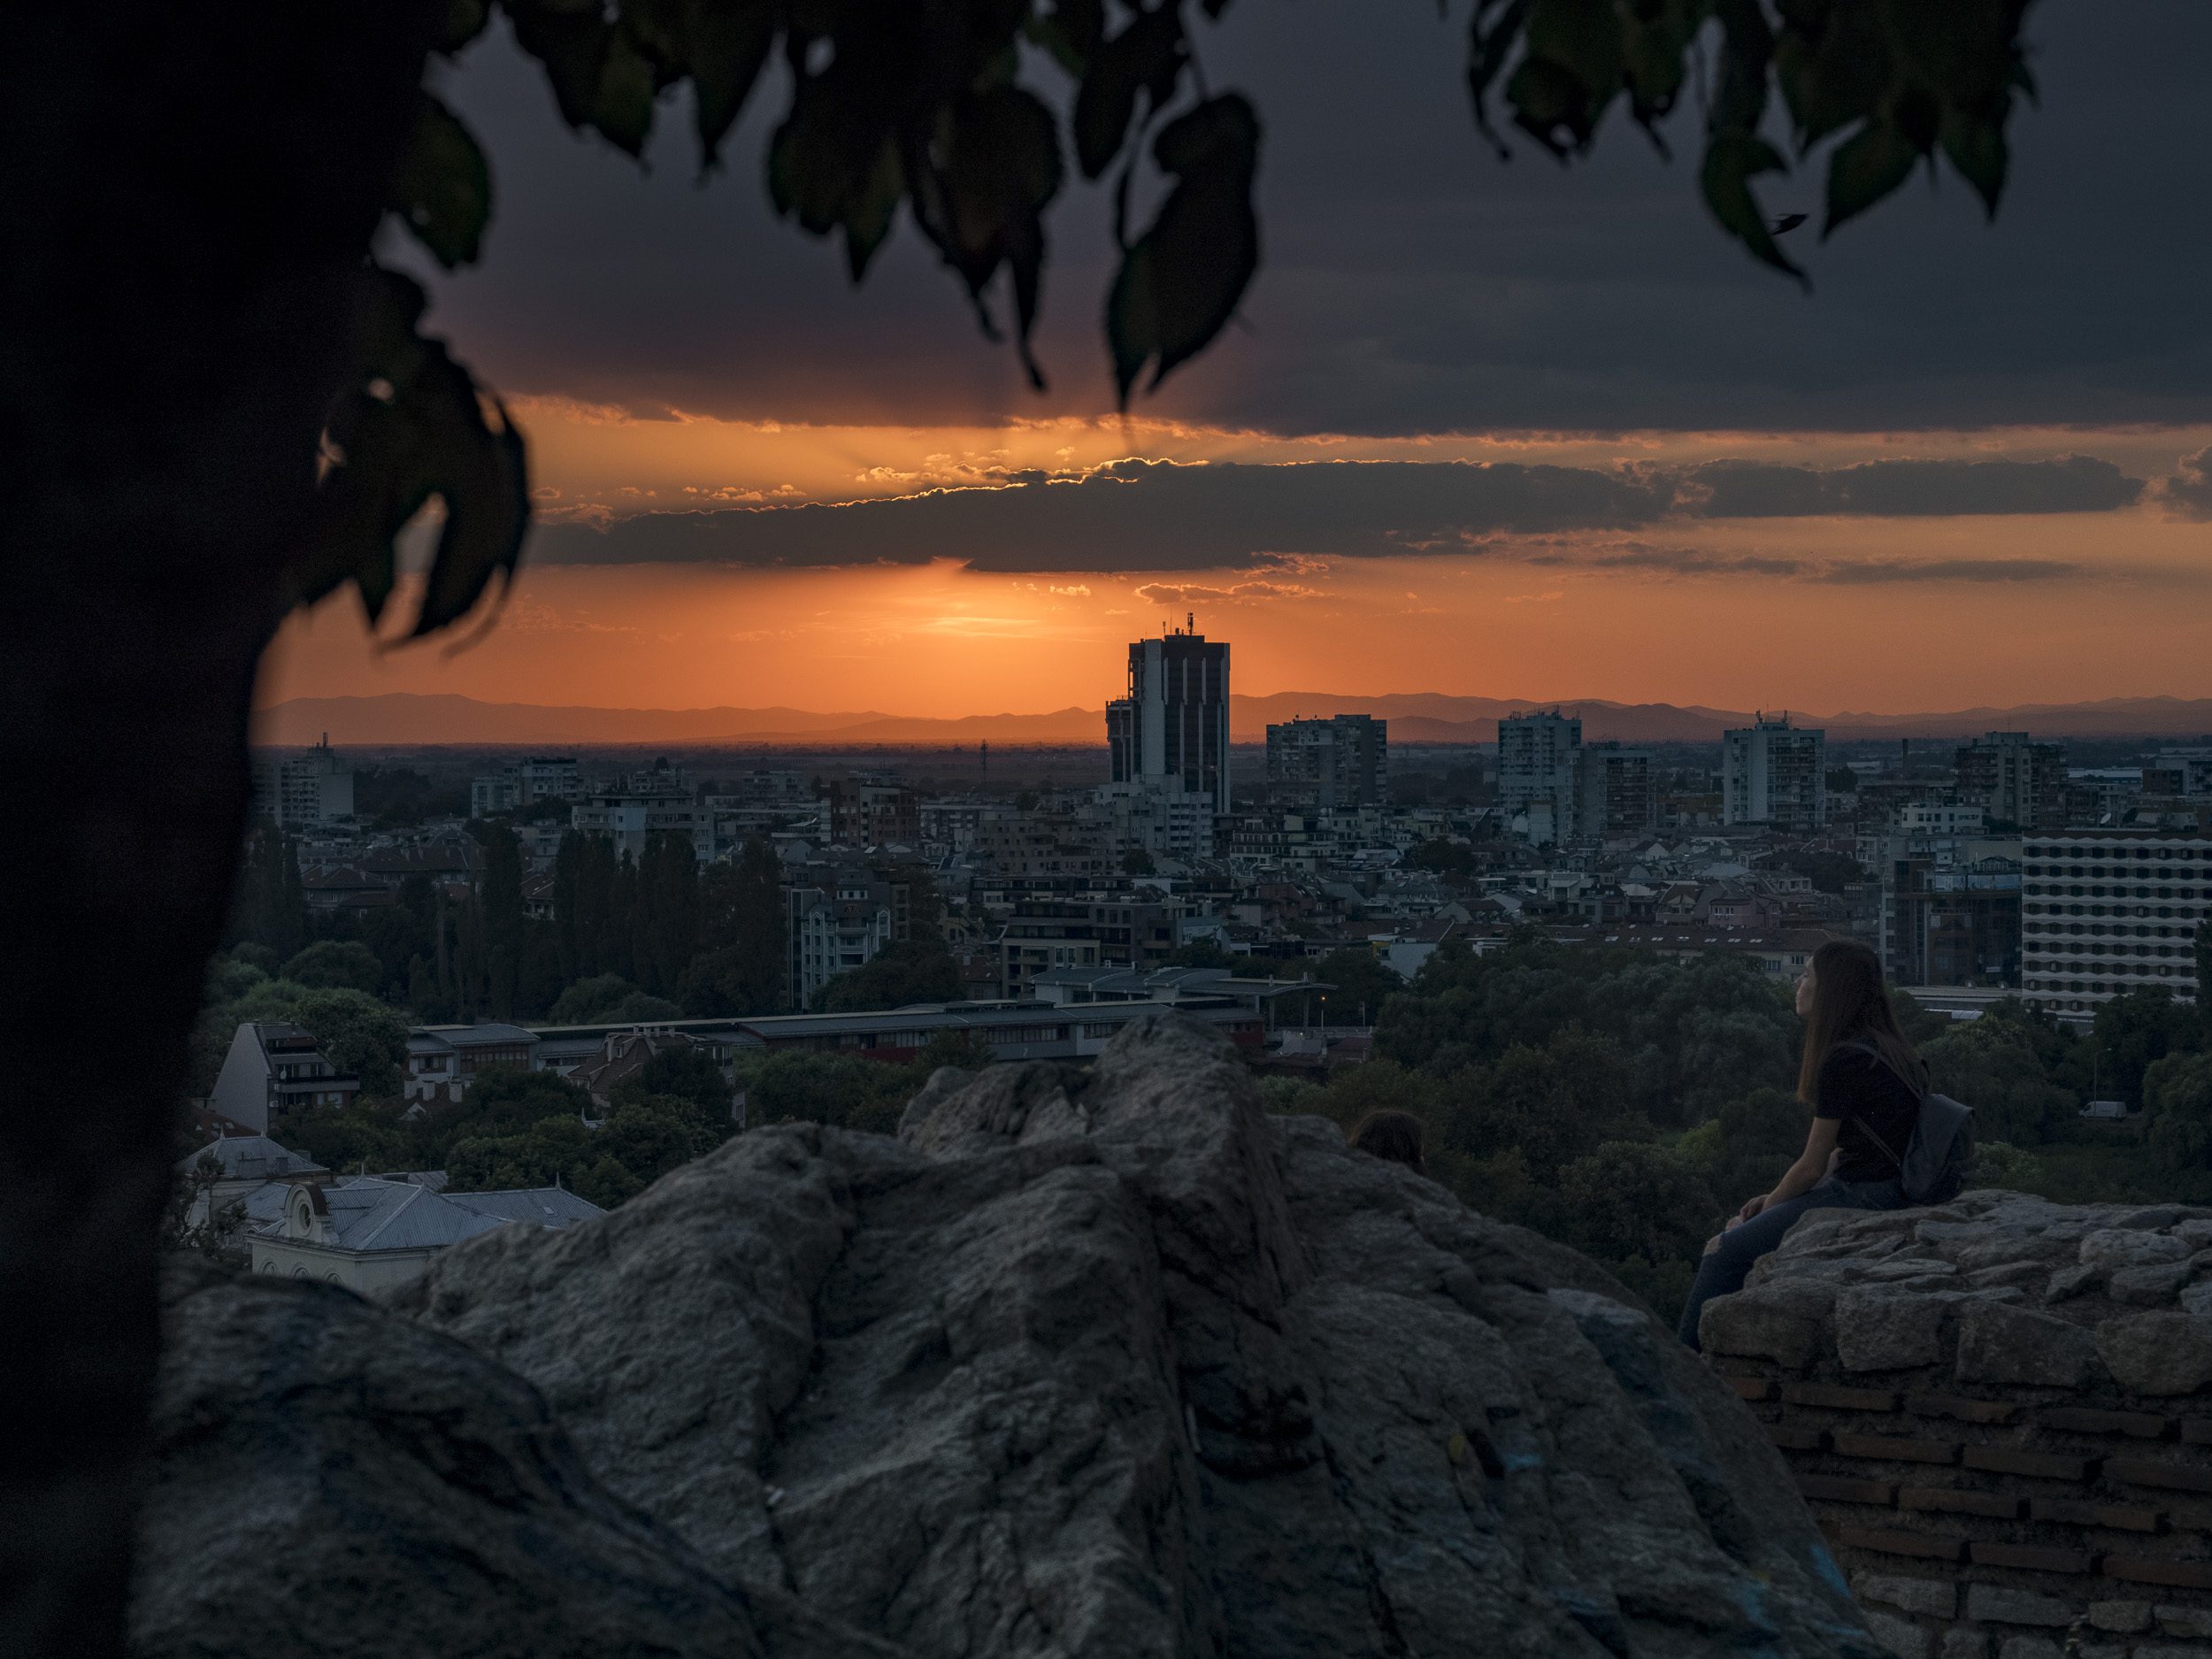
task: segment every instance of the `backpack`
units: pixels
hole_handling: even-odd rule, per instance
[[[1973,1163],[1976,1145],[1972,1108],[1921,1086],[1898,1070],[1875,1044],[1854,1042],[1843,1045],[1868,1052],[1907,1084],[1920,1099],[1916,1122],[1901,1157],[1863,1119],[1860,1125],[1875,1145],[1898,1167],[1901,1187],[1909,1204],[1942,1204],[1961,1192]]]

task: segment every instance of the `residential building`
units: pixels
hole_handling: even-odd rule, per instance
[[[2018,858],[1991,856],[1945,867],[1924,855],[1894,860],[1883,867],[1883,933],[1879,945],[1886,975],[1894,982],[1922,986],[2017,987],[2022,979],[2022,864]]]
[[[426,1181],[362,1176],[334,1179],[288,1179],[262,1188],[247,1200],[253,1272],[335,1283],[365,1294],[417,1279],[438,1251],[508,1225],[565,1230],[606,1212],[562,1187],[471,1193],[442,1192]]]
[[[257,754],[252,768],[253,810],[257,816],[270,818],[287,830],[354,816],[354,773],[330,747],[326,733],[315,746],[303,753],[288,755]]]
[[[262,1136],[303,1111],[341,1109],[351,1103],[360,1089],[359,1077],[343,1072],[325,1056],[312,1033],[283,1021],[242,1022],[236,1031],[207,1102],[211,1110],[231,1123]]]
[[[2116,826],[2124,824],[2134,812],[2144,790],[2145,769],[2138,767],[2069,768],[2067,823],[2074,826],[2094,825]]]
[[[918,797],[915,790],[898,784],[846,778],[835,780],[828,787],[826,797],[828,837],[834,846],[862,849],[895,845],[911,846],[921,841]]]
[[[2023,985],[2030,1003],[2056,1011],[2084,1011],[2128,990],[2162,987],[2184,1001],[2194,998],[2193,939],[2212,908],[2212,838],[2200,831],[2179,833],[2102,826],[2069,829],[2027,839],[2023,863]]]
[[[502,773],[478,777],[471,781],[471,818],[480,819],[498,812],[514,810],[525,803],[522,782],[511,770]]]
[[[573,802],[581,798],[585,789],[578,759],[573,757],[529,757],[514,769],[525,805],[548,801]]]
[[[1225,641],[1210,641],[1195,634],[1194,618],[1189,630],[1132,643],[1128,649],[1128,695],[1108,703],[1107,720],[1113,781],[1194,791],[1206,796],[1214,813],[1225,814],[1231,810],[1230,648]]]
[[[1217,848],[1217,818],[1210,796],[1200,791],[1174,787],[1171,780],[1168,784],[1126,782],[1100,785],[1092,791],[1090,817],[1102,826],[1107,849],[1116,859],[1135,850],[1184,859],[1212,858]]]
[[[1018,902],[1001,930],[999,996],[1015,998],[1031,995],[1038,973],[1098,969],[1148,972],[1159,969],[1180,942],[1179,925],[1191,908],[1182,898],[1148,892],[1142,898],[1128,892],[1064,898],[1033,897]]]
[[[410,1032],[402,1097],[411,1102],[457,1103],[480,1071],[494,1065],[539,1070],[538,1041],[534,1033],[520,1026],[502,1022],[488,1022],[469,1025],[451,1025],[413,1027]]]
[[[576,802],[572,810],[572,826],[580,833],[607,836],[615,842],[618,856],[626,856],[634,862],[641,858],[649,837],[662,833],[680,834],[692,841],[696,856],[703,862],[711,858],[715,852],[713,810],[686,795],[649,795],[633,793],[589,795]]]
[[[2068,780],[2065,745],[2036,742],[2024,732],[1991,732],[1955,751],[1954,764],[1959,801],[1982,809],[1990,822],[2023,831],[2059,828],[2066,823]]]
[[[203,1190],[196,1192],[183,1220],[187,1230],[205,1227],[211,1215],[220,1224],[226,1211],[272,1181],[295,1178],[328,1175],[319,1165],[261,1133],[231,1134],[219,1133],[215,1139],[180,1160],[175,1166],[180,1178],[195,1178],[205,1171],[214,1178]]]
[[[1552,710],[1509,715],[1499,722],[1499,803],[1507,821],[1521,820],[1524,838],[1539,846],[1571,840],[1575,833],[1578,763],[1582,744],[1582,721]]]
[[[1758,715],[1753,727],[1727,731],[1724,735],[1723,796],[1724,825],[1763,825],[1779,832],[1805,833],[1821,827],[1826,818],[1825,731],[1793,726],[1786,713],[1773,718]]]
[[[783,888],[792,1007],[808,1009],[816,993],[833,978],[863,966],[895,939],[904,936],[906,888],[861,866],[812,866]]]
[[[1266,775],[1271,795],[1322,810],[1383,805],[1386,800],[1387,770],[1386,722],[1364,714],[1341,714],[1324,718],[1297,718],[1266,727]]]
[[[1609,741],[1582,747],[1578,757],[1573,832],[1578,838],[1601,841],[1652,833],[1658,828],[1660,765],[1655,751]]]

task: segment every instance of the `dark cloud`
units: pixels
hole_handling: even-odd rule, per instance
[[[2109,511],[2133,505],[2144,492],[2144,480],[2128,476],[2109,461],[2078,456],[2049,461],[1883,460],[1825,470],[1724,459],[1692,467],[1682,475],[1682,499],[1695,514],[1717,518],[1795,517],[1832,515],[1899,517]]]
[[[2202,420],[2212,380],[2212,318],[2200,293],[2212,229],[2176,204],[2212,199],[2212,149],[2201,136],[2202,65],[2212,58],[2212,9],[2199,0],[2138,0],[2118,27],[2109,6],[2043,5],[2029,14],[2039,104],[2015,117],[2007,197],[1993,227],[1955,179],[1908,188],[1826,244],[1799,235],[1816,287],[1809,298],[1725,242],[1697,199],[1697,101],[1686,98],[1669,164],[1616,114],[1590,163],[1564,170],[1530,152],[1501,165],[1471,130],[1463,77],[1463,7],[1239,5],[1199,40],[1210,82],[1248,88],[1267,123],[1260,184],[1264,260],[1241,321],[1145,407],[1169,417],[1277,432],[1397,433],[1509,429],[1873,430]],[[1029,394],[1008,349],[982,341],[956,285],[903,224],[858,292],[843,280],[839,250],[776,219],[766,204],[760,157],[786,95],[774,70],[727,148],[728,167],[701,188],[685,136],[687,111],[666,106],[649,172],[559,127],[542,75],[499,35],[472,51],[449,88],[491,152],[498,209],[482,270],[441,281],[434,322],[502,389],[750,419],[922,425],[1103,410],[1111,403],[1097,319],[1112,260],[1108,191],[1073,186],[1054,211],[1040,349],[1054,378],[1048,396]],[[1817,207],[1822,154],[1795,177],[1762,184],[1774,209]]]
[[[597,527],[580,521],[543,526],[534,537],[534,557],[549,564],[720,563],[743,566],[817,567],[956,560],[985,572],[1186,571],[1256,567],[1294,557],[1363,557],[1479,552],[1491,538],[1630,529],[1674,517],[1762,518],[1790,513],[1901,515],[2109,511],[2133,503],[2144,486],[2104,462],[2073,457],[2047,462],[1884,462],[1827,471],[1725,462],[1678,470],[1647,465],[1605,469],[1510,463],[1340,462],[1185,465],[1126,460],[1080,475],[857,502],[639,514]],[[1571,545],[1560,559],[1580,562]]]
[[[2166,511],[2177,517],[2197,520],[2212,519],[2212,446],[2192,455],[2179,457],[2175,474],[2159,481],[2153,490],[2154,497]]]
[[[1810,579],[1839,585],[1952,581],[2014,583],[2075,579],[2090,573],[2083,566],[2070,562],[2035,558],[1997,558],[1980,560],[1969,559],[1837,561],[1827,565]]]

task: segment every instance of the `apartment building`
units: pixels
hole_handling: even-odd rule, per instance
[[[1551,710],[1507,716],[1499,722],[1499,795],[1501,807],[1509,821],[1520,819],[1527,840],[1544,846],[1571,839],[1575,833],[1578,764],[1582,743],[1582,721]]]
[[[280,1128],[295,1114],[308,1110],[341,1109],[351,1103],[360,1087],[358,1076],[342,1071],[323,1052],[315,1036],[300,1027],[280,1021],[242,1022],[237,1028],[207,1102],[223,1118],[259,1136]]]
[[[1820,827],[1826,819],[1825,731],[1793,726],[1786,713],[1772,718],[1758,715],[1753,727],[1728,731],[1724,734],[1723,820],[1725,825],[1761,825],[1786,833],[1807,833]]]
[[[2147,987],[2165,988],[2179,998],[2194,1000],[2193,937],[2212,908],[2212,834],[2099,827],[2067,830],[2027,839],[2023,863],[2023,988],[2030,1003],[2056,1011],[2085,1011],[2121,993]]]
[[[1320,809],[1346,809],[1385,804],[1387,787],[1387,722],[1363,714],[1342,714],[1323,718],[1297,718],[1266,727],[1266,778],[1271,797]]]
[[[252,767],[253,810],[257,816],[268,818],[288,830],[354,816],[354,773],[331,748],[326,733],[313,748],[295,755],[256,755]]]
[[[1660,766],[1656,751],[1609,741],[1583,747],[1578,761],[1574,833],[1580,839],[1601,841],[1653,833],[1658,827]]]
[[[1953,763],[1959,801],[1982,810],[1990,822],[2025,831],[2062,828],[2067,820],[2067,752],[2063,744],[2035,742],[2024,732],[1991,732],[1955,750]]]

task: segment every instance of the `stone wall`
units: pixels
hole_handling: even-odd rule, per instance
[[[2020,1194],[1981,1191],[1939,1207],[1882,1214],[1816,1210],[1797,1225],[1743,1293],[1709,1304],[1701,1333],[1707,1353],[1783,1453],[1878,1636],[1902,1659],[2169,1659],[2212,1655],[2212,1211],[2170,1206],[2059,1206]]]

